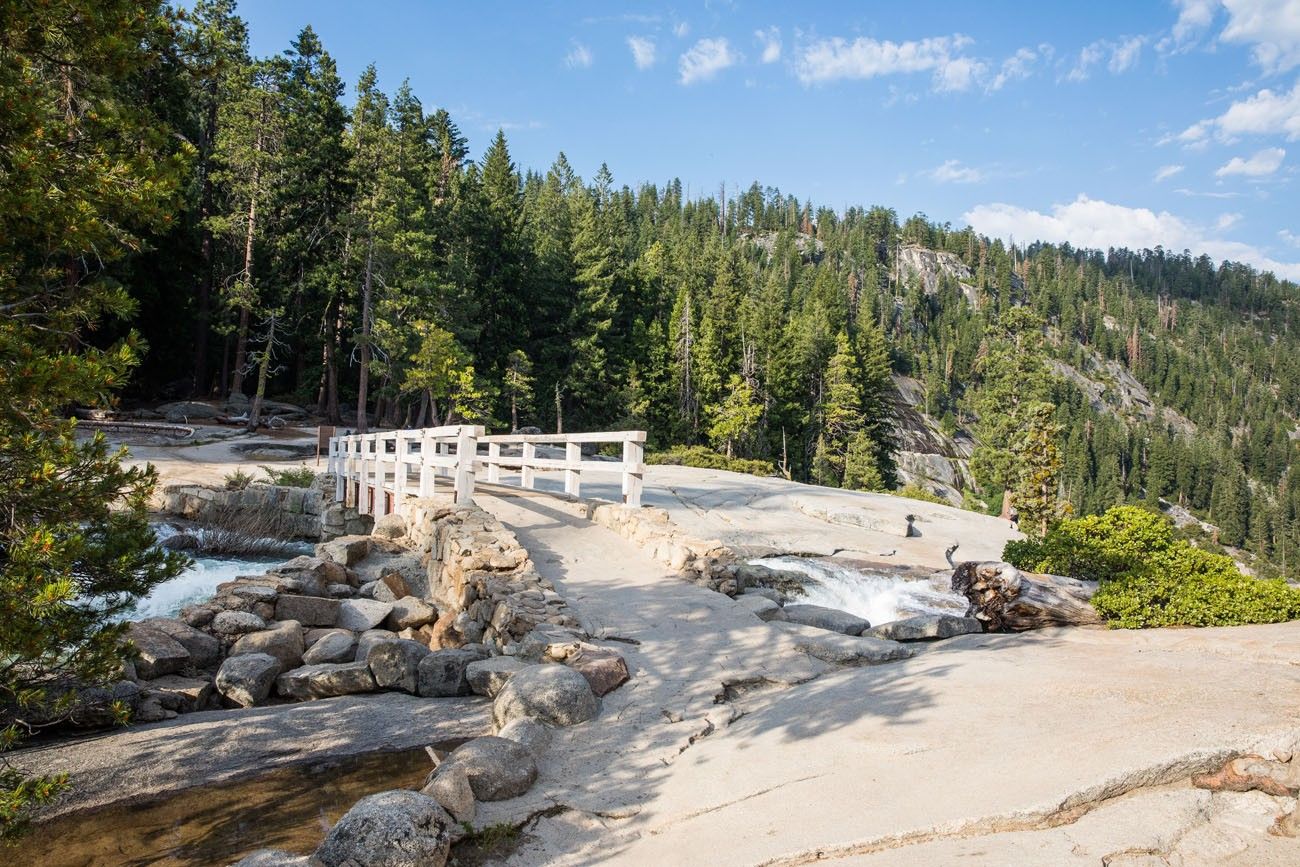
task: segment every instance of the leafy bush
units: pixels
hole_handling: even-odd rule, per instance
[[[1300,591],[1278,580],[1260,580],[1242,574],[1228,556],[1199,549],[1177,535],[1171,523],[1160,515],[1135,506],[1120,506],[1100,515],[1062,521],[1041,540],[1011,541],[1005,546],[1003,558],[1019,568],[1101,582],[1091,602],[1111,627],[1138,628],[1162,626],[1219,626],[1286,621],[1300,617]]]
[[[225,475],[224,481],[226,490],[244,490],[255,480],[252,475],[241,470],[236,470]]]
[[[665,450],[650,454],[645,459],[648,464],[669,465],[679,465],[700,468],[725,470],[759,476],[770,476],[776,474],[775,466],[769,461],[753,459],[730,458],[701,446],[673,446]]]
[[[303,466],[282,469],[278,469],[262,465],[261,468],[267,476],[269,483],[273,485],[287,487],[310,488],[315,481],[317,475],[311,467]]]
[[[896,496],[940,505],[952,505],[949,501],[935,494],[931,491],[913,483],[906,485],[891,493]]]

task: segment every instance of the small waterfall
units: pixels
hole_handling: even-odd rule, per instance
[[[774,569],[801,573],[810,579],[806,584],[806,595],[791,602],[814,604],[845,611],[868,620],[873,626],[921,614],[965,614],[968,601],[949,590],[946,575],[941,580],[907,579],[886,572],[859,569],[829,560],[787,556],[756,559],[750,562]]]

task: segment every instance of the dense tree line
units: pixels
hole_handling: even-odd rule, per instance
[[[1158,250],[1098,252],[1044,244],[1017,247],[879,207],[833,211],[759,185],[691,201],[679,183],[618,185],[607,166],[585,181],[560,153],[546,171],[517,167],[501,132],[478,159],[447,111],[423,105],[406,84],[385,95],[370,67],[349,91],[327,50],[308,26],[280,57],[250,58],[245,28],[229,0],[202,0],[184,17],[170,74],[150,92],[157,111],[195,151],[180,217],[145,252],[118,268],[141,302],[137,324],[152,347],[135,385],[141,394],[245,395],[290,397],[349,427],[420,425],[467,419],[498,427],[533,425],[549,430],[644,426],[653,445],[704,444],[732,456],[769,460],[796,479],[883,490],[897,485],[893,374],[915,377],[924,391],[924,409],[945,430],[974,436],[972,506],[996,511],[1009,490],[1027,527],[1045,527],[1067,510],[1090,515],[1122,502],[1174,502],[1219,525],[1220,540],[1283,561],[1300,541],[1300,492],[1291,471],[1293,420],[1300,405],[1300,366],[1288,323],[1296,287],[1244,266]],[[947,274],[933,292],[896,267],[899,245],[916,245],[955,254],[972,272],[965,288]],[[1152,408],[1095,408],[1061,365],[1100,381],[1132,376],[1153,395]]]

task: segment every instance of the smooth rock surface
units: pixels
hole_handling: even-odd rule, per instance
[[[840,610],[811,604],[794,604],[783,607],[783,619],[792,623],[808,626],[848,635],[859,635],[866,629],[870,627],[870,623],[864,619]]]
[[[794,649],[825,662],[840,665],[872,665],[891,662],[911,657],[915,650],[901,643],[874,638],[845,635],[801,624],[773,621],[768,627],[780,630],[792,638]]]
[[[735,597],[735,602],[742,608],[750,612],[763,621],[781,620],[785,619],[781,605],[766,595],[748,592]]]
[[[498,727],[504,727],[515,719],[529,718],[551,726],[571,726],[592,719],[599,710],[599,702],[581,673],[560,664],[542,664],[528,667],[514,674],[493,701],[493,717]]]
[[[420,791],[433,798],[459,822],[472,822],[476,813],[476,803],[474,793],[465,770],[462,766],[453,766],[439,769]]]
[[[550,744],[552,737],[552,732],[550,728],[534,719],[528,718],[516,718],[498,730],[497,736],[517,742],[527,749],[535,756],[540,756]]]
[[[978,619],[945,614],[937,615],[920,615],[878,625],[863,632],[863,636],[903,642],[945,639],[967,634],[979,634],[984,631]]]

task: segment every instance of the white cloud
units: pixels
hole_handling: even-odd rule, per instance
[[[1238,175],[1249,177],[1264,177],[1278,171],[1287,152],[1281,148],[1266,148],[1255,153],[1248,158],[1234,157],[1227,163],[1218,169],[1215,174],[1219,178]]]
[[[733,50],[726,38],[706,38],[700,40],[679,58],[680,83],[686,85],[713,78],[718,72],[739,62],[741,56]]]
[[[1232,191],[1196,191],[1186,188],[1178,188],[1173,191],[1178,194],[1189,197],[1198,197],[1218,199],[1232,199],[1241,197],[1243,193]]]
[[[1161,141],[1177,141],[1187,144],[1201,144],[1212,131],[1220,140],[1228,141],[1239,135],[1284,135],[1290,140],[1300,140],[1300,81],[1288,92],[1277,92],[1266,88],[1243,100],[1235,102],[1220,116],[1193,124],[1181,133]]]
[[[766,64],[776,62],[780,59],[782,52],[782,43],[779,29],[775,25],[763,30],[755,31],[755,37],[762,46],[761,61]]]
[[[1173,165],[1165,165],[1158,169],[1154,176],[1154,182],[1161,182],[1178,174],[1184,170],[1184,166],[1175,164]]]
[[[688,23],[684,21],[680,21],[674,25],[673,30],[674,35],[678,38],[684,38],[690,33],[690,27]]]
[[[1080,82],[1086,80],[1090,77],[1093,68],[1107,59],[1107,67],[1112,74],[1120,74],[1127,71],[1136,65],[1140,57],[1141,50],[1146,41],[1146,36],[1126,37],[1119,41],[1105,40],[1098,40],[1082,48],[1074,66],[1065,77],[1067,81]]]
[[[965,184],[982,182],[985,176],[980,170],[962,165],[958,160],[948,160],[935,168],[925,173],[925,175],[938,183],[960,183]]]
[[[1294,233],[1286,229],[1283,229],[1278,231],[1278,237],[1290,246],[1300,247],[1300,234]]]
[[[1113,46],[1108,67],[1109,71],[1114,74],[1120,74],[1132,68],[1138,62],[1141,50],[1145,42],[1145,37],[1139,36],[1128,38]]]
[[[1174,4],[1179,10],[1179,16],[1172,28],[1169,36],[1157,45],[1158,51],[1169,52],[1184,48],[1194,41],[1211,23],[1219,5],[1218,0],[1174,0]]]
[[[569,68],[573,69],[580,68],[589,68],[593,62],[593,56],[590,50],[584,45],[575,41],[572,45],[571,49],[564,59],[565,65]]]
[[[1111,247],[1126,247],[1139,250],[1160,246],[1173,251],[1188,249],[1197,254],[1247,263],[1287,279],[1300,280],[1300,262],[1289,263],[1275,260],[1256,247],[1243,243],[1216,238],[1213,234],[1166,211],[1157,213],[1145,208],[1133,208],[1079,195],[1072,203],[1055,205],[1046,213],[1003,203],[980,204],[963,215],[964,220],[981,233],[1006,239],[1015,238],[1022,242],[1038,240],[1104,250]]]
[[[1239,213],[1222,213],[1217,219],[1215,225],[1216,230],[1221,231],[1225,231],[1238,223],[1243,219],[1243,215]]]
[[[627,43],[632,54],[636,67],[643,70],[652,67],[656,60],[656,46],[653,40],[643,37],[631,36],[627,38]]]
[[[801,49],[795,62],[795,72],[800,81],[806,85],[844,79],[869,79],[887,75],[926,72],[933,73],[935,89],[943,91],[966,90],[984,71],[986,66],[980,61],[962,56],[961,51],[972,43],[969,37],[957,34],[898,43],[861,37],[849,42],[840,37],[819,40]]]
[[[1300,64],[1300,0],[1222,0],[1228,14],[1228,22],[1220,37],[1222,41],[1251,44],[1253,60],[1267,73],[1284,72]]]
[[[1020,48],[1012,55],[1003,61],[999,71],[989,84],[987,90],[992,91],[998,91],[1009,82],[1028,78],[1032,72],[1032,68],[1041,55],[1048,56],[1051,50],[1051,46],[1041,44],[1038,51],[1025,47]]]

